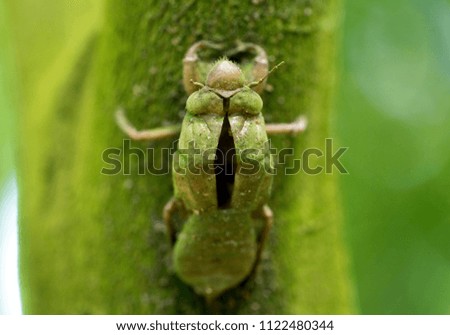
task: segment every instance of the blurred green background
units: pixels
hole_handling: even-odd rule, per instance
[[[368,314],[429,313],[450,314],[450,71],[450,1],[440,0],[425,1],[413,0],[380,0],[375,2],[347,1],[344,27],[338,111],[335,115],[336,132],[341,144],[350,147],[345,160],[350,175],[341,178],[347,229],[361,311]]]
[[[450,314],[450,59],[450,0],[390,0],[366,1],[349,0],[344,3],[345,11],[338,82],[337,109],[333,119],[334,136],[342,146],[350,147],[342,160],[350,174],[340,178],[345,213],[346,235],[353,264],[353,272],[361,314]],[[92,0],[55,2],[48,0],[0,0],[0,195],[4,190],[7,180],[13,178],[13,150],[27,150],[14,147],[15,137],[14,125],[16,121],[18,106],[26,106],[24,99],[39,99],[39,87],[49,90],[56,85],[78,53],[79,47],[101,24],[102,2]],[[0,252],[6,253],[1,236],[7,222],[0,218]],[[0,313],[7,313],[7,309],[0,298]],[[0,282],[6,275],[1,267]]]

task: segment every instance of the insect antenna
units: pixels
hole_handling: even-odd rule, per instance
[[[271,73],[283,64],[284,64],[284,61],[282,61],[271,69],[267,74],[257,81],[252,82],[247,85],[249,87],[253,87],[258,85],[264,81]]]

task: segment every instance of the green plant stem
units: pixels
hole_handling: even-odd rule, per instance
[[[182,60],[184,53],[191,44],[202,39],[231,44],[237,39],[260,44],[268,51],[273,65],[283,60],[287,63],[268,79],[273,91],[264,93],[264,115],[269,122],[292,122],[302,113],[308,117],[309,127],[304,134],[297,137],[281,136],[273,140],[273,147],[292,147],[298,159],[305,148],[324,148],[325,138],[330,137],[329,123],[335,72],[336,40],[339,27],[340,5],[337,0],[311,1],[227,1],[196,1],[180,2],[111,0],[108,4],[100,37],[89,38],[63,84],[45,94],[46,110],[39,109],[36,103],[28,102],[21,124],[22,143],[20,176],[21,202],[20,238],[22,291],[25,313],[54,314],[169,314],[228,313],[237,314],[354,313],[345,249],[342,240],[342,218],[335,174],[308,175],[301,173],[286,175],[280,172],[275,179],[271,205],[275,216],[275,223],[257,275],[244,286],[228,293],[209,305],[174,275],[170,255],[170,249],[161,215],[163,207],[172,195],[171,175],[138,175],[140,166],[135,158],[123,161],[123,168],[130,166],[129,174],[106,175],[100,172],[108,165],[101,159],[105,149],[122,148],[124,137],[114,121],[114,112],[123,107],[132,123],[142,129],[179,123],[186,98],[182,86]],[[163,148],[170,148],[173,144],[168,140],[159,142],[131,143],[132,147],[157,153],[149,162],[157,167],[170,164],[161,154]],[[313,163],[324,164],[322,158]]]

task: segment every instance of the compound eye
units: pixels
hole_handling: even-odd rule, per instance
[[[195,92],[190,95],[186,103],[186,108],[188,112],[195,115],[206,114],[223,114],[223,100],[219,96],[212,92],[206,89],[202,89]]]
[[[256,92],[249,88],[240,92],[233,96],[230,100],[230,105],[229,114],[247,114],[256,115],[261,112],[263,106],[263,102],[260,96]]]

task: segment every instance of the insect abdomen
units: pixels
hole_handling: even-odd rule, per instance
[[[178,238],[174,250],[174,262],[175,270],[181,279],[193,287],[198,294],[212,298],[237,285],[249,275],[255,263],[257,247],[255,232],[249,213],[233,209],[226,209],[218,211],[213,211],[190,216]]]

